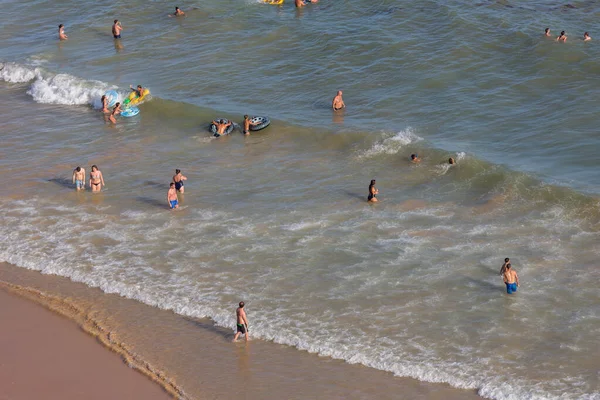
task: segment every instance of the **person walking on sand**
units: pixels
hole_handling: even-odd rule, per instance
[[[178,203],[177,192],[175,188],[175,183],[171,181],[169,189],[167,193],[167,198],[170,209],[176,209],[179,207]]]
[[[378,200],[375,196],[379,193],[377,188],[375,187],[376,181],[375,179],[372,179],[370,183],[369,188],[368,202],[378,202]]]
[[[243,301],[239,303],[239,307],[236,309],[237,331],[233,339],[233,343],[238,339],[241,334],[245,335],[245,342],[249,341],[249,330],[248,325],[249,325],[248,321],[247,316],[244,309],[245,304]]]
[[[110,122],[111,122],[114,124],[116,124],[116,120],[115,116],[121,113],[121,106],[119,102],[117,102],[111,113],[109,117]]]
[[[173,181],[175,185],[175,189],[181,193],[184,193],[184,183],[183,181],[187,180],[187,177],[183,176],[180,169],[175,169],[176,173],[173,177]]]
[[[586,33],[585,31],[583,39],[584,42],[589,41],[592,39],[587,31]]]
[[[58,27],[58,32],[59,40],[67,40],[68,38],[68,37],[64,31],[64,25],[62,24],[61,23]]]
[[[500,271],[500,275],[502,276],[506,270],[506,265],[510,263],[510,259],[509,258],[505,258],[505,259]]]
[[[119,20],[115,19],[112,28],[112,32],[114,39],[121,39],[121,33],[123,29],[123,28]]]
[[[332,103],[332,108],[335,112],[336,111],[340,110],[346,107],[342,97],[343,92],[340,89],[337,93],[337,95],[333,98]]]
[[[72,181],[75,186],[77,191],[84,190],[85,188],[85,169],[78,166],[73,170]]]
[[[565,35],[565,31],[561,31],[560,35],[556,38],[556,41],[560,41],[565,42],[567,41],[567,36]]]
[[[503,274],[503,280],[506,285],[507,293],[512,294],[516,292],[519,285],[519,280],[517,272],[513,269],[510,263],[506,263],[506,268]]]
[[[98,168],[96,165],[92,165],[90,175],[90,187],[92,190],[92,192],[96,192],[100,191],[103,186],[105,186],[105,184],[102,173]]]

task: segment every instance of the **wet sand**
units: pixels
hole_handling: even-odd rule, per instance
[[[35,303],[4,290],[0,290],[0,363],[0,398],[13,400],[42,399],[131,399],[138,398],[162,400],[172,398],[160,387],[126,365],[119,356],[106,350],[92,337],[81,331],[75,323],[56,314]]]
[[[13,368],[9,380],[20,383],[8,388],[12,392],[1,394],[13,399],[33,398],[36,385],[25,385],[26,382],[44,382],[56,376],[49,387],[69,391],[56,396],[65,399],[78,397],[91,387],[96,398],[110,398],[95,387],[119,392],[111,398],[167,398],[167,394],[145,377],[125,365],[118,356],[104,349],[77,329],[73,322],[49,312],[38,305],[18,298],[14,294],[23,295],[75,320],[107,347],[121,354],[129,363],[179,397],[194,399],[229,399],[242,397],[246,399],[302,399],[306,398],[395,399],[400,392],[405,399],[479,399],[475,391],[459,390],[444,384],[432,384],[394,376],[389,373],[312,354],[261,340],[232,344],[233,331],[216,326],[209,320],[187,318],[169,311],[162,310],[76,283],[62,277],[52,276],[0,263],[2,317],[17,321],[3,327],[2,352],[13,352],[21,357],[6,356],[1,359],[19,359],[16,367],[6,363],[2,368]],[[21,362],[38,356],[45,357],[46,362]],[[105,388],[100,384],[114,378],[122,380]],[[21,387],[31,395],[16,397]],[[77,378],[82,373],[92,382]],[[52,375],[44,377],[45,370],[52,370]],[[18,331],[10,327],[16,326],[24,326]],[[86,371],[88,366],[99,370]],[[57,352],[52,357],[45,352]],[[39,365],[33,371],[30,364]],[[18,332],[26,329],[26,336]]]

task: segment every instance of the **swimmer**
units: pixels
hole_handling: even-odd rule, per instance
[[[503,275],[506,270],[506,266],[510,263],[510,259],[509,258],[505,258],[504,263],[501,268],[500,273],[501,277]]]
[[[108,99],[105,94],[101,97],[102,107],[102,112],[105,113],[109,113],[110,111],[108,108]]]
[[[342,97],[342,93],[343,93],[340,89],[337,93],[337,95],[333,98],[332,105],[333,110],[336,111],[341,110],[341,109],[346,107]]]
[[[565,31],[561,31],[560,35],[556,38],[556,41],[560,41],[565,42],[567,41],[567,36],[565,35]]]
[[[175,189],[181,193],[184,193],[184,183],[183,181],[187,180],[187,177],[183,176],[180,169],[176,169],[176,173],[173,177],[173,181],[175,185]]]
[[[121,113],[121,104],[118,102],[117,102],[111,113],[109,117],[109,120],[114,124],[116,124],[116,121],[115,116]]]
[[[61,23],[58,27],[58,32],[59,40],[67,40],[68,38],[64,31],[64,25],[62,24]]]
[[[72,181],[75,186],[77,191],[86,189],[85,188],[85,169],[79,166],[74,169],[72,177]]]
[[[168,14],[169,18],[170,17],[176,16],[174,17],[180,16],[184,16],[185,14],[181,9],[180,11],[179,7],[175,7],[175,12],[172,14]]]
[[[121,39],[121,32],[123,29],[119,20],[115,19],[112,28],[112,32],[114,39]]]
[[[92,190],[92,192],[96,192],[101,190],[102,186],[105,186],[105,182],[104,182],[102,173],[98,168],[96,165],[92,165],[90,175],[90,187]]]
[[[377,188],[375,187],[376,181],[375,179],[372,179],[370,183],[369,188],[368,202],[378,202],[378,200],[375,196],[379,193]]]
[[[503,276],[504,283],[506,284],[507,293],[510,294],[515,293],[520,285],[519,284],[519,279],[517,273],[512,267],[510,263],[507,263]]]
[[[243,301],[239,303],[239,307],[236,310],[236,323],[237,331],[232,341],[235,342],[241,334],[245,335],[245,341],[249,341],[249,332],[248,325],[249,325],[248,321],[247,316],[244,309],[245,304]]]
[[[143,94],[146,89],[144,89],[141,85],[137,85],[137,88],[133,88],[132,84],[131,86],[130,84],[130,89],[135,92],[138,97],[142,97]]]
[[[550,30],[549,28],[545,28],[544,34],[546,37],[550,37],[551,35]]]
[[[167,194],[167,198],[170,209],[176,209],[179,207],[178,202],[177,193],[175,187],[175,183],[171,181],[170,186]]]
[[[421,161],[421,160],[418,156],[417,154],[411,154],[410,159],[411,157],[411,162],[414,163],[420,163]]]
[[[305,6],[306,6],[306,5],[305,1],[301,0],[295,0],[295,7],[297,8],[301,8]]]
[[[232,125],[232,121],[224,122],[227,120],[221,119],[217,121],[213,119],[212,123],[217,127],[217,134],[219,135],[223,135],[227,129],[228,127]]]
[[[455,161],[451,156],[448,161],[448,163],[451,165],[455,165],[456,163]]]
[[[589,32],[585,32],[584,35],[583,39],[584,43],[586,41],[590,41],[592,39],[588,33]]]

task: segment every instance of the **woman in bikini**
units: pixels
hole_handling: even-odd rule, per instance
[[[378,193],[378,189],[375,187],[376,181],[374,178],[373,180],[371,180],[369,187],[369,191],[368,202],[378,202],[376,196]]]
[[[91,166],[90,179],[90,187],[92,190],[92,192],[96,192],[101,190],[102,186],[105,186],[102,173],[101,172],[96,165]]]
[[[111,122],[116,125],[116,121],[115,116],[121,113],[121,106],[119,102],[118,101],[115,105],[115,106],[109,117],[110,122]]]

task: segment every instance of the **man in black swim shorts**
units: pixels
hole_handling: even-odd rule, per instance
[[[123,29],[119,20],[115,19],[112,28],[113,37],[116,39],[120,39],[121,37],[121,32]]]
[[[239,303],[239,307],[236,309],[237,331],[233,339],[234,343],[242,333],[245,335],[245,340],[248,341],[249,339],[248,326],[248,322],[246,314],[244,308],[245,304],[243,301]]]

